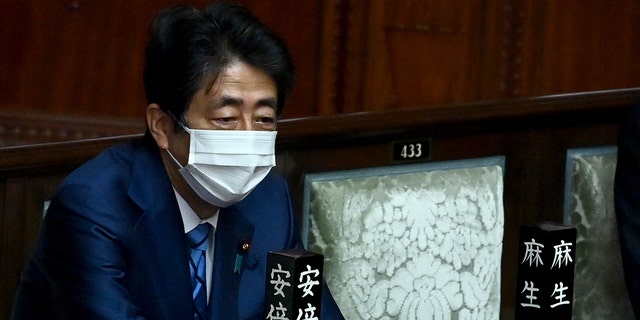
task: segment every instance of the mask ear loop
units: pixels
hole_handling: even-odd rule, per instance
[[[168,111],[166,111],[166,114],[178,125],[185,131],[189,134],[191,134],[191,130],[186,123],[186,119],[185,121],[183,117],[179,117],[183,120],[179,120],[177,116],[172,112]]]
[[[185,125],[182,124],[182,122],[177,122],[180,127],[186,132],[191,135],[191,129],[190,129]]]
[[[167,153],[174,162],[179,168],[180,170],[184,169],[184,166],[173,156],[171,152],[167,149],[166,151]]]
[[[191,130],[186,126],[187,125],[182,123],[185,121],[178,120],[178,119],[174,114],[173,112],[167,111],[166,110],[166,114],[177,124],[186,132],[190,135],[191,135]],[[179,168],[180,170],[184,169],[184,167],[173,155],[169,150],[170,149],[166,149],[167,153],[174,162]]]

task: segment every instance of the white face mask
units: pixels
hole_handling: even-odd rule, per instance
[[[264,178],[275,164],[275,149],[276,131],[219,130],[200,130],[184,128],[190,135],[190,142],[188,164],[183,167],[167,149],[167,151],[171,157],[180,167],[179,171],[186,181],[199,197],[211,204],[218,207],[228,207],[244,199]]]

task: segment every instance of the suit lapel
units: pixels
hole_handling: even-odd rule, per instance
[[[230,208],[221,210],[215,236],[215,242],[216,240],[211,294],[209,312],[209,319],[238,319],[238,301],[239,289],[242,271],[242,265],[239,273],[234,273],[234,268],[236,264],[236,256],[240,253],[238,245],[243,242],[252,242],[254,227],[244,216],[233,207]],[[242,262],[246,264],[246,257]]]
[[[138,253],[144,256],[142,261],[146,263],[146,270],[142,270],[150,279],[149,284],[153,289],[153,297],[142,297],[142,299],[155,299],[158,307],[163,310],[157,313],[163,315],[165,319],[191,319],[193,315],[190,279],[183,225],[173,190],[157,150],[146,145],[134,163],[129,191],[129,197],[141,207],[143,212],[135,226],[135,234],[138,240],[133,242],[139,247]]]

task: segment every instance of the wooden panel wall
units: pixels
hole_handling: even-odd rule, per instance
[[[640,1],[622,0],[616,2],[568,0],[564,1],[508,0],[451,1],[387,0],[376,1],[356,0],[240,0],[284,37],[290,45],[299,74],[299,81],[284,116],[290,118],[488,100],[633,87],[640,86],[640,65],[635,61],[640,54]],[[142,87],[142,62],[148,22],[156,11],[178,0],[116,0],[112,1],[48,0],[21,1],[0,0],[0,95],[0,109],[41,111],[48,114],[105,116],[129,118],[141,118],[145,103]],[[195,5],[202,6],[207,0],[191,0]]]
[[[0,50],[0,109],[38,111],[53,114],[84,116],[99,116],[139,118],[144,115],[145,102],[142,80],[144,49],[147,39],[147,28],[150,20],[161,8],[184,1],[166,0],[124,0],[102,1],[64,0],[42,0],[26,1],[0,0],[0,37],[3,41]],[[314,100],[316,65],[320,55],[318,49],[321,12],[321,1],[253,0],[241,0],[288,41],[301,79],[292,99],[292,105],[311,105]],[[187,1],[200,8],[210,1],[204,0]],[[298,108],[290,116],[306,114]]]
[[[591,91],[636,86],[640,83],[640,67],[637,62],[640,55],[640,38],[637,31],[640,26],[640,2],[631,0],[613,2],[599,1],[543,1],[530,0],[524,1],[523,10],[520,59],[522,66],[518,74],[520,79],[515,88],[524,95],[531,96],[582,91]]]

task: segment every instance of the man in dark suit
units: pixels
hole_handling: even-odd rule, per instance
[[[640,103],[634,107],[629,109],[627,113],[623,114],[619,132],[618,154],[614,190],[614,199],[618,225],[618,229],[625,279],[630,299],[636,318],[640,319]]]
[[[152,22],[146,56],[145,83],[148,105],[146,114],[147,130],[143,138],[107,150],[75,171],[63,182],[48,209],[33,257],[23,274],[13,315],[13,319],[264,319],[266,263],[267,252],[300,247],[300,242],[286,182],[269,171],[275,163],[274,152],[276,121],[294,81],[293,65],[284,43],[244,8],[235,4],[215,3],[201,11],[188,6],[171,7],[161,12]],[[326,287],[323,291],[322,319],[343,319]],[[192,232],[201,227],[205,230],[197,244],[189,244]],[[199,298],[206,304],[199,307]]]

